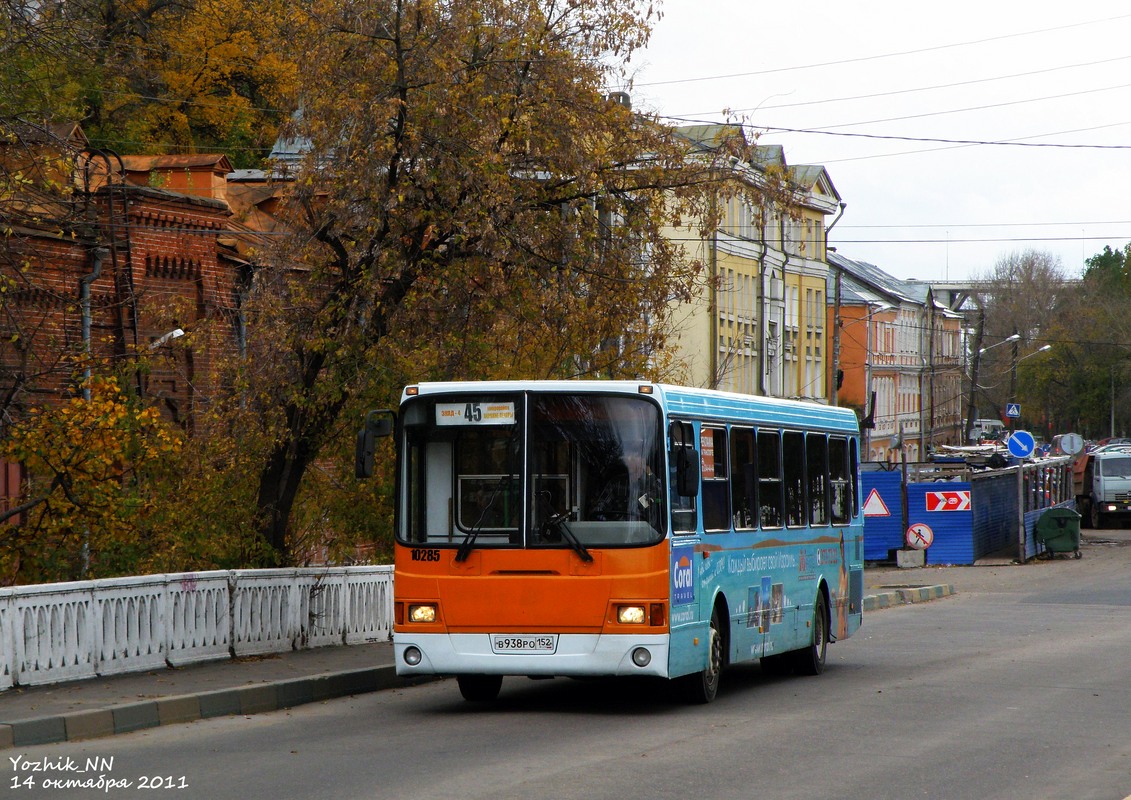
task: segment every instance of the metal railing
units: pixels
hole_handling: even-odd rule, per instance
[[[392,628],[393,570],[391,566],[221,571],[172,574],[6,588],[0,589],[0,689],[136,671],[216,659],[316,647],[389,640]]]

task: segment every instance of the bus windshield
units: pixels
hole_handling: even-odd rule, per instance
[[[402,495],[397,537],[406,544],[457,545],[463,558],[473,548],[571,548],[588,561],[588,547],[643,546],[661,542],[667,528],[660,410],[655,403],[644,397],[533,392],[509,395],[436,395],[414,399],[403,406]]]

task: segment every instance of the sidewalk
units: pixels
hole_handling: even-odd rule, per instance
[[[15,688],[0,692],[0,750],[107,736],[163,725],[182,723],[218,716],[261,713],[334,698],[409,685],[406,679],[395,676],[392,643],[384,642],[353,646],[327,647],[262,656],[210,662],[180,668],[95,678],[45,686]],[[884,587],[874,591],[869,575],[864,606],[866,612],[904,603],[921,602],[955,593],[950,585]]]
[[[329,647],[205,663],[178,668],[95,678],[45,686],[9,689],[0,693],[0,749],[108,736],[161,725],[181,723],[219,716],[256,713],[409,684],[394,674],[392,643],[385,642],[364,645]]]

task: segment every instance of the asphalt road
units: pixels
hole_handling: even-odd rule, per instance
[[[4,785],[11,797],[135,797],[143,780],[163,795],[181,798],[409,798],[413,800],[544,797],[559,800],[602,798],[665,800],[679,798],[819,798],[979,800],[1123,800],[1131,795],[1131,536],[1122,532],[1095,532],[1082,559],[1004,567],[950,568],[938,571],[892,571],[891,583],[953,582],[957,596],[870,613],[859,634],[830,648],[826,674],[816,678],[771,678],[754,665],[728,670],[714,705],[684,706],[663,683],[507,679],[498,703],[483,707],[463,703],[453,680],[246,717],[214,719],[95,741],[5,751]],[[100,777],[132,784],[107,791],[43,787],[44,779],[96,779]],[[96,757],[102,770],[80,773],[67,769],[67,757],[80,767]],[[870,584],[889,577],[873,572]],[[32,777],[35,790],[18,785]]]

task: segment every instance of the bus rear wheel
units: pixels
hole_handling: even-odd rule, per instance
[[[825,665],[828,640],[828,606],[823,592],[819,592],[815,603],[812,627],[813,631],[813,637],[810,645],[794,653],[794,669],[800,675],[816,676],[822,673]]]
[[[712,702],[716,697],[724,659],[724,638],[722,632],[718,608],[712,613],[708,635],[708,643],[707,664],[702,671],[685,676],[681,679],[686,697],[691,703],[706,704]]]
[[[489,702],[496,699],[501,689],[502,676],[496,675],[457,675],[457,681],[461,694],[465,700],[472,702]]]

